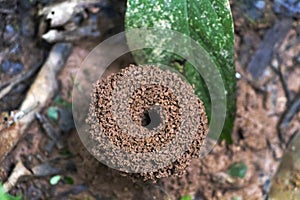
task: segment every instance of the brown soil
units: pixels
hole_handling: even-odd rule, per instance
[[[270,63],[258,79],[254,81],[248,72],[247,67],[259,45],[263,41],[265,33],[277,22],[282,20],[282,16],[273,12],[272,8],[273,2],[266,0],[266,9],[260,19],[252,20],[245,14],[240,1],[231,3],[235,25],[236,49],[236,67],[239,74],[237,94],[237,111],[233,136],[234,141],[232,145],[228,145],[223,142],[216,145],[212,151],[206,157],[199,159],[193,159],[185,174],[180,177],[165,177],[154,183],[150,181],[146,182],[140,179],[134,179],[130,176],[125,176],[121,173],[105,166],[96,160],[85,148],[78,137],[76,129],[63,134],[62,141],[65,146],[61,149],[55,147],[50,153],[45,151],[45,147],[50,140],[37,122],[33,123],[26,134],[0,166],[0,180],[5,182],[17,162],[21,160],[29,170],[42,164],[51,164],[50,170],[57,169],[64,179],[56,185],[51,185],[49,181],[53,174],[21,178],[10,194],[22,194],[24,199],[120,199],[124,200],[139,199],[159,199],[179,199],[183,196],[189,194],[196,200],[207,199],[211,200],[236,199],[264,199],[270,185],[270,181],[278,166],[283,153],[282,142],[278,136],[277,124],[281,116],[287,108],[287,99],[280,79],[276,72],[269,66],[281,66],[291,97],[300,92],[300,68],[299,53],[300,49],[299,36],[299,19],[293,17],[292,27],[284,37],[282,43],[274,47]],[[74,77],[82,61],[93,47],[100,41],[119,30],[123,17],[111,19],[107,16],[102,18],[100,27],[107,32],[103,36],[91,42],[76,42],[73,52],[59,77],[61,84],[60,96],[70,102]],[[32,66],[25,63],[40,63],[36,60],[43,58],[49,47],[34,37],[30,37],[30,32],[28,36],[23,36],[17,41],[23,49],[22,53],[17,55],[16,61],[22,60],[25,72]],[[7,111],[17,109],[24,98],[25,93],[32,80],[30,79],[16,87],[8,96],[1,100],[0,109]],[[0,24],[1,30],[8,23],[18,24],[23,15],[33,16],[24,12],[25,8],[19,7],[21,15],[3,14],[4,9],[15,9],[16,1],[10,1],[0,11],[1,19]],[[245,178],[233,178],[228,173],[229,166],[237,162],[244,162],[248,168]],[[285,143],[300,127],[300,113],[294,115],[291,121],[286,126],[284,132]],[[124,14],[125,2],[114,0],[111,6],[120,13]],[[117,71],[128,62],[121,59],[114,63],[109,73]],[[0,85],[13,79],[16,75],[4,75],[0,73]],[[1,42],[1,53],[10,48]],[[74,184],[68,184],[66,177],[72,177]],[[3,58],[0,53],[0,64]]]

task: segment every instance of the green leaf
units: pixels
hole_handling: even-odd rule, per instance
[[[62,106],[70,110],[72,110],[72,103],[69,102],[65,100],[59,95],[55,98],[54,103],[54,105],[58,107],[61,106]]]
[[[2,184],[0,181],[0,200],[21,200],[22,198],[22,196],[19,196],[15,197],[4,191],[4,189]]]
[[[230,166],[228,171],[229,175],[232,175],[230,176],[237,178],[235,177],[244,178],[245,176],[247,171],[247,167],[245,163],[243,162],[238,162],[236,163],[235,163]]]
[[[235,97],[236,85],[234,59],[234,38],[233,23],[229,4],[229,0],[174,0],[170,1],[164,0],[128,0],[126,15],[126,29],[139,28],[158,28],[175,30],[189,36],[196,41],[207,51],[217,67],[223,79],[226,91],[227,103],[227,113],[225,124],[221,135],[221,139],[225,139],[228,143],[232,142],[231,136],[235,116],[236,106],[236,95]],[[204,103],[209,120],[211,115],[211,102],[207,87],[203,79],[196,69],[189,63],[187,58],[183,58],[177,56],[165,51],[156,51],[149,49],[133,53],[135,60],[138,64],[151,63],[161,63],[172,67],[182,73],[190,83],[195,86],[195,93]],[[187,62],[178,62],[183,63],[181,68],[176,60],[182,61],[187,59]],[[197,56],[197,51],[192,53]]]
[[[65,177],[64,178],[65,183],[72,185],[74,184],[74,182],[73,178],[67,176]]]
[[[57,185],[61,179],[62,177],[60,175],[57,175],[53,176],[50,180],[50,184],[53,185]]]
[[[67,149],[59,151],[59,154],[63,156],[68,156],[66,157],[71,156],[72,156],[72,152],[70,150]]]
[[[191,195],[186,195],[182,197],[181,196],[180,200],[192,200],[192,199]]]
[[[238,196],[234,196],[233,199],[234,200],[241,200],[242,198]]]
[[[48,118],[54,121],[57,121],[59,116],[58,109],[57,107],[49,107],[47,113]]]

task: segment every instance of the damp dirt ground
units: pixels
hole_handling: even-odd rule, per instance
[[[39,165],[42,172],[37,176],[30,176],[21,178],[9,193],[14,195],[22,194],[23,199],[71,199],[108,200],[155,199],[159,200],[176,199],[189,195],[195,200],[228,200],[245,199],[250,200],[265,199],[269,189],[272,178],[276,172],[284,152],[283,146],[300,128],[300,114],[296,112],[285,126],[283,133],[283,139],[279,137],[277,125],[282,115],[288,108],[286,92],[276,69],[280,68],[287,86],[288,93],[293,97],[300,92],[300,22],[297,15],[287,16],[281,5],[274,5],[273,1],[266,0],[256,4],[251,1],[231,1],[235,30],[235,63],[237,71],[237,110],[233,135],[233,144],[229,145],[220,141],[206,157],[199,159],[193,159],[184,176],[163,178],[155,183],[131,178],[98,162],[85,148],[79,138],[74,128],[65,132],[60,139],[63,144],[62,148],[55,147],[47,149],[47,145],[51,140],[36,120],[6,158],[0,165],[0,181],[5,182],[11,173],[17,161],[21,160],[29,170]],[[23,1],[14,0],[10,1],[0,1],[0,32],[1,36],[0,45],[0,87],[14,80],[20,73],[29,71],[32,66],[42,64],[49,52],[51,45],[41,39],[40,32],[45,30],[40,24],[42,20],[36,16],[37,10],[54,2],[50,0]],[[97,44],[110,36],[123,30],[124,13],[126,8],[124,0],[101,1],[105,8],[102,12],[95,7],[90,9],[96,14],[100,36],[86,39],[78,38],[72,39],[73,51],[66,64],[58,77],[60,83],[58,95],[63,100],[58,103],[60,108],[65,111],[72,100],[72,90],[74,79],[82,61]],[[19,84],[7,95],[0,102],[0,112],[18,109],[34,79],[33,75]],[[246,167],[245,178],[233,178],[228,172],[233,163],[244,163]],[[125,56],[114,63],[107,73],[116,72],[132,59]],[[61,181],[55,185],[50,184],[50,179],[56,174],[61,175]],[[257,74],[254,67],[266,61],[267,65],[263,66],[262,72]],[[60,130],[64,127],[54,121],[53,126]],[[48,107],[57,106],[57,101],[50,101]],[[47,115],[49,108],[45,107],[43,114]],[[67,120],[69,116],[65,113],[66,118],[60,120]],[[257,59],[263,57],[261,63]],[[257,58],[257,54],[264,54]],[[251,76],[258,76],[255,80]]]

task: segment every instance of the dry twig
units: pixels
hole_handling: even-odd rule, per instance
[[[20,111],[32,110],[28,114],[24,115],[20,120],[11,127],[7,129],[1,130],[0,135],[0,144],[4,144],[0,146],[0,163],[4,158],[8,154],[18,141],[20,137],[24,134],[26,130],[35,118],[35,113],[41,111],[49,102],[55,95],[58,89],[58,83],[56,77],[58,73],[62,68],[71,52],[72,45],[68,43],[59,43],[54,45],[47,60],[38,74],[36,79],[29,90],[26,97],[21,106]],[[38,105],[32,109],[32,105],[37,105],[36,99],[38,99]]]

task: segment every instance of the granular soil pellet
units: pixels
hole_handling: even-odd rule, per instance
[[[98,80],[94,87],[87,122],[91,127],[89,132],[92,139],[96,145],[102,146],[106,144],[100,144],[99,135],[104,134],[116,146],[126,152],[135,153],[139,153],[156,152],[169,144],[175,138],[178,131],[189,134],[189,124],[182,125],[183,109],[189,106],[189,99],[182,99],[182,95],[175,95],[188,92],[193,94],[191,99],[196,99],[197,113],[193,110],[188,110],[195,116],[199,116],[197,120],[198,127],[191,143],[187,149],[177,158],[170,164],[162,168],[156,169],[150,169],[145,172],[138,173],[145,179],[149,179],[156,180],[162,177],[173,175],[181,175],[189,164],[193,157],[198,157],[208,131],[208,123],[203,104],[194,94],[192,87],[175,73],[155,66],[137,66],[131,65],[118,73],[112,74],[106,78]],[[92,153],[97,157],[102,153],[100,147]],[[116,160],[111,163],[121,161],[112,149],[111,152]],[[143,75],[142,79],[134,78]],[[136,84],[135,80],[143,80]],[[120,100],[127,99],[125,103]],[[185,102],[182,106],[180,102]],[[180,82],[180,87],[177,86]],[[117,96],[115,91],[118,91]]]

